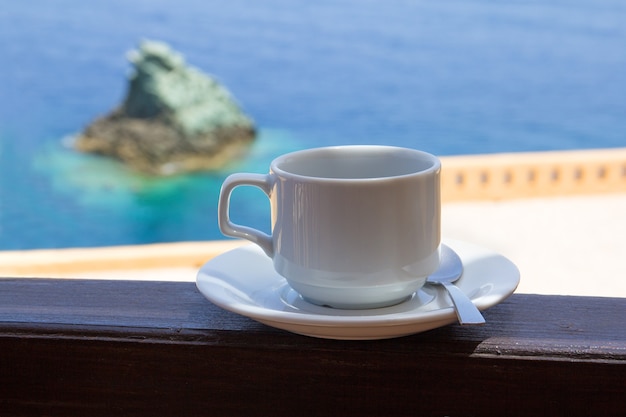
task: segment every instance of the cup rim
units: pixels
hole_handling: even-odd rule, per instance
[[[271,162],[270,171],[282,177],[296,178],[304,181],[327,182],[355,183],[388,181],[427,175],[441,170],[441,162],[439,158],[433,154],[420,150],[411,148],[386,145],[335,145],[298,150],[284,154],[276,158]],[[333,152],[341,152],[348,150],[359,150],[371,152],[378,151],[408,152],[415,155],[418,155],[431,162],[431,166],[425,169],[404,174],[390,175],[386,176],[359,178],[342,178],[306,175],[293,172],[280,168],[280,164],[283,163],[289,159],[307,154],[332,151]]]

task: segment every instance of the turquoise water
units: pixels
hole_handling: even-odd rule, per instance
[[[163,0],[90,2],[33,0],[26,2],[5,2],[0,9],[0,217],[0,249],[110,245],[222,238],[216,226],[216,204],[220,183],[230,171],[265,172],[272,157],[291,150],[332,144],[381,143],[420,148],[441,155],[626,146],[626,3],[616,0],[590,0],[526,2],[464,1],[392,1],[348,0],[315,2],[268,0],[261,2],[180,0],[174,4]],[[128,67],[124,54],[143,38],[164,40],[183,53],[191,64],[218,77],[229,88],[260,128],[260,137],[248,156],[223,171],[159,179],[143,177],[110,160],[75,153],[63,146],[63,139],[76,133],[97,116],[110,110],[123,98]],[[268,230],[267,203],[258,191],[245,189],[237,192],[234,216],[244,223]]]

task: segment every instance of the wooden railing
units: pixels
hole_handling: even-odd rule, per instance
[[[211,305],[191,283],[83,280],[0,279],[0,416],[10,416],[306,416],[620,416],[626,409],[626,327],[624,323],[626,299],[527,295],[517,294],[483,313],[488,323],[482,327],[451,325],[412,336],[380,341],[346,341],[315,339],[277,330]]]

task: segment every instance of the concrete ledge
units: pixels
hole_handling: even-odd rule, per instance
[[[88,248],[51,249],[39,250],[8,251],[0,252],[0,276],[25,277],[74,277],[86,272],[123,271],[152,270],[164,268],[190,268],[197,269],[208,260],[219,254],[248,242],[232,240],[222,241],[164,243],[144,245]]]

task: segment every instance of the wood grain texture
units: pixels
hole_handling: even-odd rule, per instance
[[[345,341],[325,340],[290,334],[225,311],[205,300],[192,283],[25,279],[0,279],[0,415],[197,415],[379,415],[622,415],[626,409],[626,327],[623,322],[626,299],[516,295],[485,312],[487,324],[479,328],[453,325],[408,337],[378,341]]]

